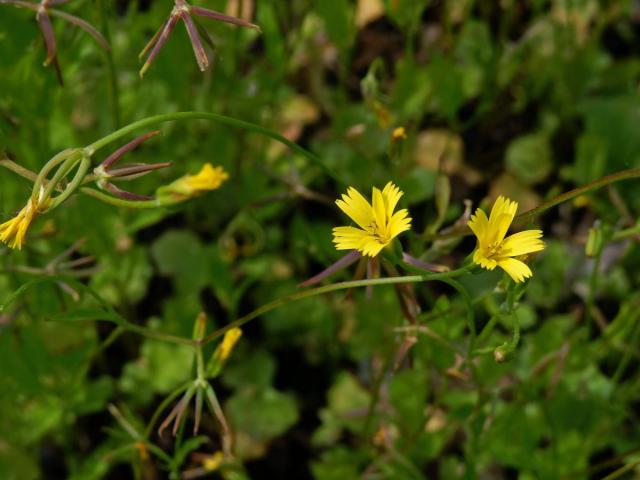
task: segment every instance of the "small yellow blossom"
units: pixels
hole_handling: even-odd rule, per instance
[[[467,224],[477,237],[477,247],[474,253],[473,262],[486,269],[492,270],[497,266],[501,267],[515,282],[521,282],[533,275],[530,269],[523,261],[513,258],[544,250],[544,244],[541,239],[543,234],[541,230],[528,230],[516,233],[504,238],[515,216],[518,206],[517,202],[499,196],[495,203],[488,218],[483,210],[478,209]]]
[[[221,186],[224,181],[228,179],[228,173],[220,166],[214,167],[207,162],[197,174],[193,175],[188,174],[176,180],[168,186],[159,188],[159,194],[168,193],[183,198],[189,198],[204,192],[217,189]]]
[[[411,220],[405,208],[394,213],[395,208],[404,193],[390,181],[382,191],[374,187],[372,193],[372,205],[354,188],[350,187],[341,199],[336,201],[337,206],[357,224],[360,228],[349,226],[337,227],[333,229],[334,241],[338,250],[357,250],[367,256],[374,257],[398,235],[411,228]]]
[[[226,332],[221,343],[218,346],[214,354],[214,361],[219,362],[225,362],[230,355],[235,345],[238,341],[242,335],[242,329],[235,327],[237,328],[232,328]]]
[[[27,204],[15,217],[0,225],[0,241],[4,242],[11,248],[21,250],[28,229],[37,214],[37,202],[32,199],[30,199]]]

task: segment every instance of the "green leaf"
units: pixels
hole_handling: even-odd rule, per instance
[[[186,291],[196,291],[202,288],[207,284],[209,277],[209,259],[201,242],[194,234],[188,231],[173,230],[164,234],[154,242],[151,252],[161,274],[174,277],[179,288]]]
[[[516,176],[522,182],[529,185],[538,183],[547,178],[551,171],[553,166],[552,161],[552,153],[548,137],[542,134],[532,134],[519,137],[512,141],[507,148],[505,161],[507,170]]]
[[[193,360],[193,349],[187,346],[178,345],[148,340],[142,344],[139,358],[127,364],[120,379],[120,389],[129,394],[137,401],[149,401],[153,394],[167,394],[190,377]]]
[[[257,389],[249,387],[234,394],[226,403],[226,408],[232,428],[248,436],[255,442],[264,443],[283,433],[298,421],[298,410],[294,396],[276,390],[270,387]]]
[[[362,416],[354,417],[354,413],[368,410],[370,402],[370,395],[357,381],[352,375],[342,372],[337,378],[328,393],[327,406],[321,410],[319,415],[323,424],[317,429],[313,436],[313,443],[317,445],[330,445],[337,441],[343,429],[355,432],[361,431],[363,424]]]
[[[240,388],[247,385],[253,385],[259,388],[268,387],[272,382],[276,369],[276,365],[272,355],[268,351],[261,349],[249,351],[246,355],[232,355],[229,362],[225,367],[222,374],[222,379],[225,384],[233,388]]]

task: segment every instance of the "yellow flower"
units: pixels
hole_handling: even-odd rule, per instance
[[[207,162],[197,174],[193,175],[188,174],[176,180],[169,185],[161,188],[158,191],[159,195],[169,194],[181,200],[195,196],[206,191],[214,190],[220,187],[225,180],[229,177],[226,171],[220,166],[214,167]]]
[[[372,206],[355,188],[350,187],[340,200],[336,201],[337,206],[355,222],[360,228],[349,226],[333,228],[334,242],[338,250],[357,250],[367,256],[374,257],[398,235],[411,228],[411,220],[405,208],[394,213],[395,207],[404,193],[390,181],[382,191],[374,187],[372,193]]]
[[[11,248],[21,250],[28,228],[37,214],[37,202],[32,199],[30,199],[27,204],[15,217],[0,225],[0,241],[4,242]]]
[[[477,237],[477,247],[472,260],[485,269],[492,270],[497,266],[501,267],[515,282],[521,282],[533,275],[530,269],[524,262],[512,257],[517,257],[543,250],[542,230],[528,230],[516,233],[504,238],[515,216],[518,206],[516,202],[501,196],[495,202],[488,219],[483,210],[478,209],[467,224]]]

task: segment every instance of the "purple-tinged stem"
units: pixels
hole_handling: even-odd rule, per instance
[[[189,400],[191,396],[192,389],[190,388],[185,394],[182,398],[174,407],[166,418],[160,426],[158,430],[158,436],[161,437],[163,432],[175,417],[176,417],[182,408],[183,411],[186,407]]]
[[[432,272],[441,273],[446,272],[450,270],[447,266],[434,264],[425,262],[415,258],[403,251],[402,257],[403,261],[408,264],[416,268],[427,271]]]
[[[52,26],[47,12],[44,8],[40,8],[36,16],[39,25],[47,48],[47,56],[43,65],[48,66],[55,59],[56,53],[56,41]]]
[[[206,71],[209,65],[209,60],[201,41],[199,33],[190,16],[186,12],[180,16],[185,24],[186,29],[189,36],[198,65],[202,72]]]
[[[195,436],[198,433],[201,421],[202,408],[203,402],[203,390],[199,387],[196,394],[195,405],[195,415],[193,433]]]
[[[176,436],[181,423],[187,410],[188,405],[193,395],[193,391],[191,388],[185,395],[179,404],[180,407],[178,411],[176,416],[172,433],[174,437]]]
[[[155,44],[166,26],[167,22],[168,22],[172,15],[170,15],[166,21],[157,30],[153,36],[148,42],[138,56],[138,59],[141,60],[146,56]]]
[[[169,36],[178,20],[179,17],[173,14],[171,14],[164,26],[162,32],[157,36],[157,40],[146,61],[141,69],[139,73],[140,77],[142,78],[152,62],[158,54],[168,39]],[[147,50],[147,46],[143,51]]]
[[[299,284],[298,287],[302,288],[314,285],[320,282],[334,273],[351,265],[361,258],[361,254],[358,250],[353,250],[334,263],[326,269],[318,274]]]
[[[156,130],[145,134],[140,136],[121,147],[110,155],[102,162],[102,166],[105,170],[107,169],[121,158],[122,156],[136,148],[145,141],[150,138],[160,133],[160,131]]]
[[[227,15],[207,9],[195,6],[190,6],[190,11],[194,14],[200,16],[211,18],[215,20],[243,27],[250,28],[261,31],[259,26],[251,23],[239,18]]]
[[[120,188],[110,183],[105,183],[103,186],[104,189],[115,196],[121,198],[125,200],[136,201],[148,201],[153,199],[155,197],[140,195],[120,189]]]

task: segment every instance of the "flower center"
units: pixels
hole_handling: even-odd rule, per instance
[[[503,249],[502,242],[494,242],[485,247],[486,257],[489,258],[498,257],[502,256],[502,251]]]
[[[379,243],[385,245],[390,242],[390,235],[385,226],[379,226],[376,222],[372,222],[369,227],[371,233],[376,239]]]

